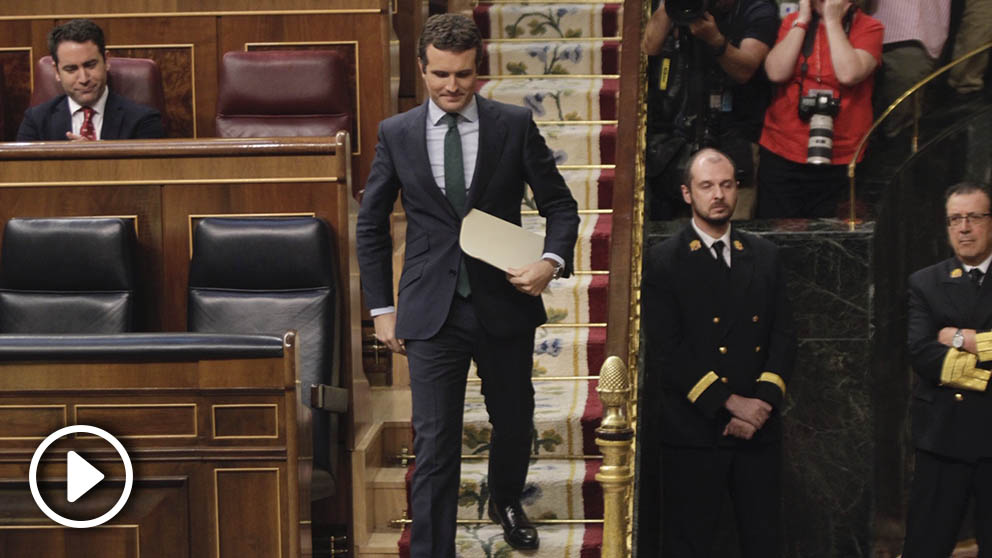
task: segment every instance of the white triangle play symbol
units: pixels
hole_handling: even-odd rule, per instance
[[[91,465],[83,458],[75,452],[70,450],[67,454],[67,472],[66,476],[67,486],[67,501],[73,503],[105,478],[104,474]]]

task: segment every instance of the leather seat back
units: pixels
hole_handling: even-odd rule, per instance
[[[300,358],[299,376],[302,382],[304,403],[311,406],[309,385],[338,385],[338,378],[334,377],[334,340],[336,334],[335,313],[338,302],[336,271],[329,227],[322,219],[304,218],[208,218],[200,220],[195,227],[192,258],[189,277],[188,328],[191,332],[281,334],[288,330],[298,331]],[[312,415],[314,439],[314,465],[325,470],[330,470],[330,440],[335,426],[329,412],[314,410]]]
[[[228,52],[223,57],[220,70],[216,118],[216,130],[218,137],[334,136],[339,130],[350,131],[353,119],[348,82],[348,69],[342,57],[331,51],[256,51],[252,52]]]
[[[135,282],[133,258],[134,231],[132,222],[117,218],[66,218],[18,219],[10,219],[5,227],[0,266],[0,333],[120,333],[132,331]]]

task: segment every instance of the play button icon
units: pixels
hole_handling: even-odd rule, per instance
[[[104,474],[94,467],[74,451],[70,450],[67,454],[67,501],[73,503],[105,478]]]
[[[102,525],[118,514],[127,502],[133,487],[134,476],[131,462],[128,454],[121,443],[106,431],[96,427],[87,425],[75,425],[62,428],[49,435],[36,449],[31,461],[29,471],[29,485],[32,496],[40,510],[52,520],[66,527],[77,528],[87,528]],[[110,510],[96,518],[87,520],[76,520],[67,518],[54,511],[45,501],[41,495],[38,484],[38,470],[41,459],[47,449],[56,441],[67,436],[81,433],[97,436],[112,446],[117,452],[124,466],[125,480],[123,491],[118,500]],[[66,455],[66,498],[69,503],[74,503],[105,479],[105,475],[75,451],[69,450]]]

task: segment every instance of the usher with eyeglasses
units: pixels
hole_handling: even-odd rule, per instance
[[[966,221],[970,224],[980,223],[985,219],[992,216],[992,213],[970,213],[966,214],[960,214],[950,215],[946,217],[946,222],[949,227],[956,227],[961,225]]]

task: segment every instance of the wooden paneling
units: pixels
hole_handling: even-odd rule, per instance
[[[115,427],[114,435],[119,438],[197,438],[197,407],[196,403],[164,403],[142,404],[117,403],[115,404],[78,404],[74,406],[76,423],[90,425],[105,429]]]
[[[67,421],[67,405],[0,405],[0,423],[7,425],[2,439],[23,439],[42,440],[53,431],[65,426]]]
[[[162,80],[164,84],[165,108],[164,122],[166,131],[166,137],[175,138],[190,138],[197,137],[197,131],[195,103],[195,77],[194,72],[195,44],[187,45],[163,45],[151,47],[119,47],[111,46],[111,65],[115,56],[130,58],[146,58],[155,60],[162,74]]]
[[[23,433],[23,421],[10,422],[0,413],[0,501],[4,502],[0,522],[0,556],[177,558],[231,556],[298,557],[302,537],[309,537],[309,487],[299,481],[310,477],[296,469],[309,461],[308,443],[297,443],[310,437],[308,410],[298,408],[295,341],[290,338],[282,357],[231,360],[147,362],[0,362],[0,409],[76,406],[79,421],[94,419],[112,433],[146,430],[130,424],[137,421],[148,425],[159,418],[175,426],[161,431],[188,429],[189,408],[207,409],[198,414],[200,426],[194,438],[145,437],[124,439],[135,471],[135,484],[126,507],[106,525],[95,529],[67,529],[52,524],[35,505],[28,488],[27,471],[37,440],[14,440],[12,435]],[[56,512],[73,519],[89,519],[104,513],[119,498],[123,485],[123,467],[115,451],[98,438],[82,437],[61,439],[44,455],[38,475],[41,495]],[[232,404],[277,408],[285,436],[278,444],[262,445],[255,440],[215,440],[206,424],[212,407]],[[72,505],[65,498],[65,449],[76,450],[108,477]],[[149,415],[143,418],[129,410],[125,402]],[[154,410],[171,408],[178,412],[172,416]]]
[[[164,12],[191,13],[238,11],[278,11],[282,12],[296,10],[324,11],[333,10],[369,10],[388,5],[386,0],[127,0],[4,0],[4,14],[10,16],[28,16],[39,14],[77,15],[81,17],[91,17],[96,14],[159,13]]]
[[[162,75],[170,124],[169,137],[210,137],[214,135],[213,123],[216,101],[217,62],[216,17],[136,17],[132,18],[111,18],[94,20],[104,30],[111,54],[151,58],[159,64]],[[113,47],[122,44],[122,49]]]
[[[104,29],[111,52],[117,44],[117,54],[154,58],[163,70],[170,137],[214,137],[219,60],[226,51],[245,50],[247,44],[266,43],[265,48],[313,48],[315,44],[336,43],[349,52],[353,65],[355,87],[352,96],[356,112],[353,171],[356,191],[368,175],[379,122],[393,113],[389,89],[390,61],[388,54],[390,14],[390,0],[195,0],[149,0],[125,3],[118,0],[91,0],[73,3],[63,0],[11,0],[4,3],[4,15],[0,16],[0,60],[7,76],[4,95],[13,99],[5,110],[5,137],[10,140],[27,106],[26,96],[30,93],[30,77],[22,68],[23,49],[33,49],[30,55],[34,61],[48,53],[44,37],[54,24],[70,17],[91,17]]]
[[[272,468],[233,468],[215,469],[215,489],[217,521],[217,558],[242,558],[246,556],[261,556],[279,558],[284,556],[281,540],[283,507],[281,503],[279,470]],[[242,513],[248,508],[259,510],[252,514]]]
[[[258,438],[275,438],[279,437],[278,412],[278,406],[269,404],[241,405],[231,404],[233,405],[212,405],[213,421],[213,431],[212,435],[213,439],[235,438],[239,439]]]

